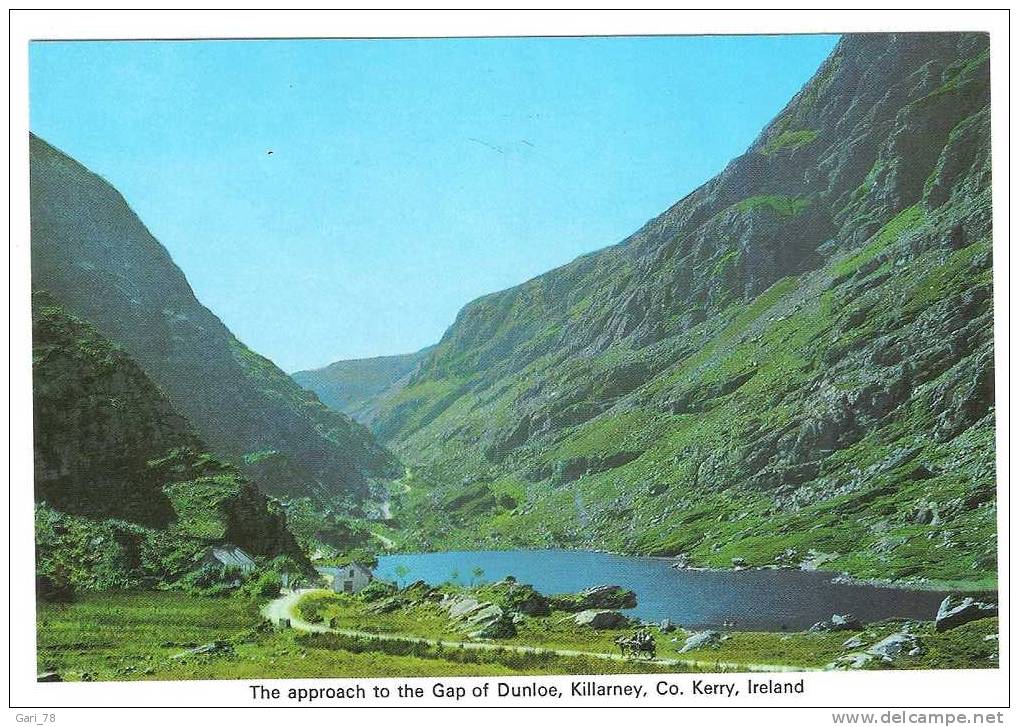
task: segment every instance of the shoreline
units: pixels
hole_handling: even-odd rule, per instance
[[[981,581],[943,581],[932,579],[909,581],[871,577],[861,577],[842,571],[796,567],[768,566],[724,567],[689,565],[678,565],[682,562],[674,556],[659,556],[620,552],[607,549],[554,547],[550,548],[488,548],[478,549],[394,551],[388,550],[375,557],[415,556],[442,553],[446,554],[482,552],[494,553],[523,552],[546,552],[556,550],[605,554],[630,558],[640,558],[670,563],[675,570],[694,572],[733,573],[752,571],[777,571],[782,570],[811,572],[830,575],[832,583],[856,586],[866,586],[906,591],[941,592],[964,595],[998,594],[998,585],[996,581],[992,586]]]

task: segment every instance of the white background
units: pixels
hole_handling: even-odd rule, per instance
[[[378,719],[378,715],[284,713],[276,709],[250,709],[241,714],[205,709],[195,712],[143,709],[154,707],[268,706],[250,699],[249,681],[37,684],[36,680],[33,538],[28,167],[28,40],[39,38],[319,37],[746,33],[922,31],[986,31],[991,33],[992,123],[994,181],[995,281],[1001,627],[1001,664],[998,670],[919,672],[807,673],[805,696],[725,699],[689,697],[692,678],[745,683],[746,675],[599,676],[599,683],[642,683],[652,695],[660,678],[680,684],[688,696],[676,699],[555,701],[553,706],[795,706],[801,709],[736,709],[690,710],[663,717],[690,724],[832,724],[831,709],[874,709],[880,717],[888,708],[954,712],[995,711],[1008,705],[1009,627],[1008,453],[1009,347],[1009,42],[1007,11],[817,11],[800,9],[788,11],[323,11],[104,11],[13,11],[10,23],[10,393],[10,623],[10,725],[18,716],[56,712],[58,725],[177,724],[191,719],[202,725],[232,718],[255,724],[295,720]],[[429,694],[434,681],[474,686],[486,681],[557,684],[567,692],[572,677],[384,680],[375,682],[395,688],[402,680],[420,684]],[[265,680],[263,684],[286,691],[292,685],[336,686],[343,681]],[[397,719],[477,719],[479,715],[404,712]],[[614,710],[579,717],[617,722],[630,716]],[[502,706],[549,705],[549,701],[489,700],[486,704]],[[422,702],[390,701],[384,703],[408,707],[441,704],[449,700],[430,698]],[[126,708],[117,710],[64,708],[60,705]],[[501,713],[514,721],[530,715]],[[501,718],[500,713],[488,713],[481,718]],[[785,673],[770,678],[797,679]],[[476,706],[484,700],[464,700]]]

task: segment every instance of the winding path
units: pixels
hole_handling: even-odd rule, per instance
[[[560,656],[573,657],[589,657],[615,661],[627,661],[620,654],[481,642],[443,640],[399,634],[375,633],[359,630],[330,627],[323,623],[314,623],[304,620],[297,614],[296,605],[302,596],[319,589],[302,589],[288,592],[263,606],[261,612],[263,616],[274,623],[282,619],[290,619],[290,626],[296,630],[312,633],[330,633],[390,641],[405,641],[449,648],[460,648],[487,651],[512,651],[520,653],[545,653],[552,652]],[[715,671],[790,672],[816,671],[812,668],[782,665],[760,664],[687,659],[654,659],[646,663],[668,666],[680,665]]]

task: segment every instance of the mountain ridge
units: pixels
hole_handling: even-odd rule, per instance
[[[401,388],[432,349],[432,345],[413,353],[357,359],[340,360],[319,368],[293,372],[289,375],[301,386],[315,393],[323,403],[350,416],[361,424],[370,425],[376,413],[373,401]]]

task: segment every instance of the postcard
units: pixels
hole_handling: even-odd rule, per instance
[[[27,218],[30,222],[30,287],[20,305],[31,322],[31,412],[31,469],[34,554],[34,593],[11,591],[34,609],[35,662],[20,665],[43,695],[155,683],[215,683],[249,706],[435,705],[803,705],[814,678],[837,687],[853,672],[1001,674],[998,405],[995,265],[992,168],[991,54],[998,39],[961,21],[953,31],[708,33],[389,37],[32,38],[28,43]]]

